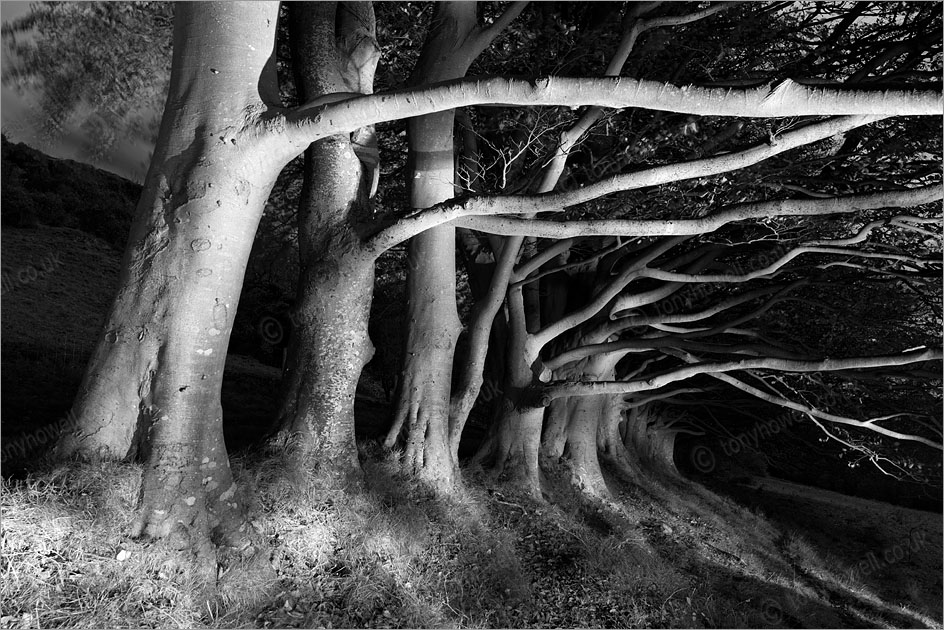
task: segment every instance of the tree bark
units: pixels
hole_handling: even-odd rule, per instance
[[[351,98],[327,107],[320,100],[285,112],[286,139],[293,143],[311,142],[326,134],[328,127],[336,131],[353,130],[371,123],[476,105],[500,104],[504,106],[585,105],[613,108],[639,108],[704,116],[769,117],[795,116],[799,113],[809,116],[918,116],[939,115],[944,103],[940,89],[893,90],[889,89],[845,90],[784,82],[772,91],[769,86],[754,88],[709,88],[694,86],[677,86],[661,82],[620,77],[594,78],[542,77],[531,80],[497,77],[447,81],[433,85],[379,93],[371,97]]]
[[[596,396],[574,400],[567,428],[567,439],[564,454],[565,460],[571,471],[571,479],[575,486],[588,495],[600,498],[609,497],[609,492],[604,481],[598,457],[597,438],[600,425],[609,396]]]
[[[534,381],[533,368],[537,362],[538,351],[526,329],[525,310],[521,285],[508,291],[509,323],[509,342],[506,354],[507,364],[502,391],[501,412],[493,429],[493,435],[484,443],[475,457],[476,461],[491,469],[496,478],[509,483],[538,499],[542,499],[539,457],[544,411],[536,405],[530,394]]]
[[[677,432],[660,421],[658,408],[650,404],[630,410],[626,417],[625,435],[622,442],[633,455],[633,459],[638,462],[648,471],[663,475],[675,477],[679,475],[674,459],[674,449]]]
[[[171,538],[181,547],[200,547],[213,531],[225,538],[238,537],[243,525],[223,439],[220,391],[226,353],[253,236],[268,194],[283,164],[260,139],[255,125],[268,104],[277,105],[278,96],[273,61],[277,7],[267,3],[184,3],[177,6],[170,88],[157,145],[123,259],[118,291],[72,410],[77,423],[58,442],[59,457],[144,458],[139,514],[132,534]]]
[[[609,493],[604,480],[598,456],[599,436],[604,429],[608,413],[612,412],[610,395],[568,398],[556,423],[550,423],[545,433],[542,454],[550,458],[549,465],[561,460],[569,469],[573,484],[583,492],[597,498],[609,498]],[[583,361],[567,375],[574,375],[581,380],[606,380],[615,378],[615,368],[618,358],[611,356],[595,356],[588,361]]]
[[[409,251],[407,343],[395,417],[385,443],[392,447],[404,433],[403,469],[439,490],[448,491],[455,484],[458,472],[456,456],[450,444],[449,415],[454,351],[461,329],[456,306],[455,274],[456,235],[454,226],[442,225],[411,238]],[[455,193],[454,128],[454,110],[409,119],[408,130],[411,169],[410,194],[412,208],[424,209],[453,197]],[[436,5],[428,36],[412,79],[414,83],[427,83],[462,77],[478,53],[469,45],[469,39],[476,31],[476,2],[445,2]]]
[[[608,396],[599,427],[598,435],[599,455],[601,461],[605,461],[627,480],[637,485],[641,484],[643,479],[640,462],[634,451],[630,450],[624,442],[629,430],[629,421],[624,419],[622,408],[622,398],[617,396]]]
[[[275,442],[286,446],[294,472],[347,483],[360,481],[361,474],[355,441],[354,397],[360,374],[374,352],[367,332],[374,277],[374,257],[366,252],[356,226],[370,221],[370,195],[373,184],[370,165],[362,162],[356,140],[374,139],[372,128],[319,140],[306,149],[303,187],[298,212],[300,271],[295,327],[287,365],[280,418],[283,428]],[[297,88],[302,100],[339,92],[371,93],[379,49],[376,43],[374,15],[370,2],[301,3],[290,6],[290,28]]]

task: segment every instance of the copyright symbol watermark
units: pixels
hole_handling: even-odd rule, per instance
[[[776,626],[782,623],[784,616],[783,612],[778,602],[772,599],[768,598],[761,603],[761,615],[765,622],[771,625]]]
[[[711,473],[715,468],[716,462],[714,453],[711,449],[702,445],[700,445],[693,448],[690,454],[690,458],[693,465],[700,473]]]
[[[259,320],[258,327],[259,333],[264,341],[272,345],[277,345],[282,343],[287,337],[287,332],[283,323],[279,318],[271,315],[265,315]]]

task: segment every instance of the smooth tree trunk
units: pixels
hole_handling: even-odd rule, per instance
[[[298,213],[300,274],[292,344],[289,351],[280,418],[282,429],[275,442],[286,446],[293,471],[355,484],[361,478],[354,433],[354,399],[358,379],[374,351],[368,336],[368,321],[374,281],[374,257],[366,252],[356,226],[370,222],[372,165],[364,161],[364,150],[377,149],[372,127],[326,138],[312,144],[305,153],[304,180]],[[302,3],[290,5],[290,26],[298,94],[303,101],[310,101],[330,93],[372,93],[374,71],[379,57],[372,6],[368,1],[337,3]]]
[[[475,456],[475,461],[490,469],[493,475],[499,480],[510,484],[538,500],[542,500],[541,478],[539,460],[544,411],[529,395],[535,381],[533,369],[538,359],[538,350],[526,330],[526,317],[522,289],[519,285],[508,292],[509,324],[509,340],[506,354],[507,364],[502,390],[501,412],[492,428],[492,433]]]
[[[604,481],[598,457],[598,447],[597,436],[600,423],[605,413],[608,396],[593,396],[579,398],[574,403],[567,427],[567,438],[564,455],[566,463],[570,469],[572,483],[586,494],[596,497],[609,497],[609,492]]]
[[[610,395],[608,398],[600,424],[598,434],[599,457],[602,462],[606,462],[620,475],[626,480],[634,484],[639,485],[643,483],[643,465],[634,448],[628,447],[625,441],[628,437],[630,423],[634,421],[631,417],[635,412],[624,412],[622,397]],[[630,414],[630,418],[625,417]]]
[[[678,477],[679,473],[674,460],[674,451],[677,431],[669,427],[661,420],[659,406],[651,404],[630,409],[626,414],[626,422],[623,443],[626,448],[645,469],[660,475]]]
[[[408,257],[409,268],[407,284],[408,304],[407,338],[394,423],[387,435],[386,445],[395,445],[402,434],[402,468],[437,489],[448,490],[456,483],[457,463],[449,446],[449,412],[453,357],[461,326],[456,309],[454,227],[440,227],[411,239]]]
[[[450,442],[449,418],[454,351],[462,328],[456,308],[456,233],[454,227],[445,225],[427,231],[411,239],[409,246],[407,333],[404,362],[393,424],[384,443],[390,448],[402,440],[402,468],[437,490],[449,491],[457,481],[458,463]],[[409,119],[408,123],[410,190],[410,200],[412,208],[423,209],[452,198],[455,193],[454,110]],[[463,77],[478,53],[468,40],[477,31],[475,2],[445,2],[436,5],[427,38],[413,77],[413,83],[430,83]]]
[[[608,415],[612,410],[612,396],[596,396],[572,397],[557,404],[557,413],[551,412],[542,444],[542,454],[550,466],[560,461],[569,469],[572,483],[583,492],[598,498],[608,498],[609,494],[603,476],[598,455],[600,444],[599,436]],[[598,355],[582,361],[560,376],[589,381],[615,379],[615,367],[619,357],[603,355]]]
[[[461,254],[468,277],[474,304],[469,317],[470,321],[466,338],[468,351],[455,358],[453,367],[455,376],[452,397],[450,404],[450,444],[454,455],[457,459],[466,422],[477,402],[481,402],[480,413],[483,418],[493,419],[498,415],[501,402],[501,386],[505,369],[505,355],[508,332],[507,322],[503,316],[496,317],[491,309],[493,300],[504,302],[504,291],[493,297],[491,286],[493,274],[497,266],[493,256],[484,254],[479,249],[482,243],[468,230],[458,230]],[[471,238],[475,240],[475,247],[466,247]],[[487,321],[488,313],[492,314],[492,321]],[[501,251],[497,245],[493,251]]]
[[[564,454],[567,441],[567,427],[574,412],[573,407],[576,401],[575,397],[564,397],[553,400],[546,413],[546,418],[542,434],[541,445],[541,457],[546,463],[553,464],[560,461]]]
[[[154,155],[123,259],[119,287],[73,408],[75,423],[58,442],[59,457],[144,459],[139,513],[132,534],[171,538],[179,547],[199,547],[213,530],[225,539],[238,538],[244,525],[223,440],[220,390],[227,350],[248,257],[262,209],[284,161],[258,133],[256,123],[268,104],[279,104],[273,53],[278,6],[270,3],[180,3],[175,21],[173,61],[169,93]]]

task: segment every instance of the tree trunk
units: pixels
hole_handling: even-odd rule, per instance
[[[354,397],[360,374],[374,352],[367,333],[374,278],[374,258],[367,254],[355,226],[369,221],[371,180],[353,139],[373,138],[372,128],[326,138],[311,145],[305,155],[304,182],[298,212],[300,272],[295,328],[287,365],[281,414],[283,429],[275,442],[287,445],[294,471],[344,482],[359,482],[361,475],[354,435]],[[290,5],[290,26],[298,92],[303,102],[336,92],[372,93],[374,69],[379,58],[372,5],[368,2],[304,3]]]
[[[607,404],[607,396],[590,396],[577,398],[573,403],[572,411],[567,428],[567,439],[564,455],[571,472],[571,479],[575,486],[588,495],[600,498],[609,497],[609,492],[604,481],[598,457],[598,429]]]
[[[374,354],[367,329],[374,277],[373,260],[358,255],[336,256],[328,251],[329,260],[310,261],[303,273],[299,289],[302,294],[285,376],[285,391],[280,416],[287,425],[276,441],[287,446],[291,466],[298,472],[305,472],[344,483],[360,481],[361,474],[355,441],[354,401],[357,383],[364,367]]]
[[[629,427],[629,421],[624,420],[622,396],[608,396],[599,428],[598,435],[599,458],[611,466],[628,481],[638,485],[644,485],[643,466],[635,449],[628,448],[623,439],[628,435]]]
[[[548,408],[547,416],[542,435],[541,444],[541,456],[547,463],[552,465],[557,462],[563,457],[567,441],[567,429],[570,419],[574,413],[573,406],[575,398],[565,398],[555,399]]]
[[[454,456],[458,459],[459,449],[465,424],[475,404],[481,399],[481,416],[492,420],[500,413],[501,399],[500,393],[505,367],[505,353],[508,334],[507,322],[503,316],[496,316],[497,308],[489,302],[497,300],[503,303],[505,291],[492,297],[491,285],[496,266],[494,256],[484,256],[476,251],[480,245],[469,230],[458,230],[462,256],[474,302],[467,334],[467,352],[460,358],[454,360],[454,384],[450,406],[450,441]],[[486,373],[489,377],[488,385],[483,388]],[[492,317],[492,321],[485,321],[489,312]],[[476,240],[472,247],[467,246],[472,240]]]
[[[404,432],[403,469],[441,491],[449,491],[457,480],[458,470],[456,457],[450,443],[449,415],[454,351],[461,327],[456,307],[455,277],[456,235],[453,226],[440,226],[413,238],[409,244],[408,312],[406,349],[394,422],[384,443],[392,447]],[[411,207],[423,209],[454,197],[454,112],[450,110],[411,119],[408,124],[411,176],[410,185]],[[469,43],[469,38],[476,30],[476,2],[445,2],[436,5],[425,44],[413,78],[413,83],[429,83],[462,77],[478,53]]]
[[[557,410],[551,414],[542,443],[542,454],[551,466],[561,460],[570,470],[571,480],[577,488],[594,497],[605,498],[609,496],[603,477],[598,456],[599,436],[608,413],[612,411],[611,402],[612,396],[571,397],[557,406]],[[614,379],[617,358],[611,355],[599,355],[578,363],[572,368],[555,377],[590,381]]]
[[[627,449],[634,453],[637,460],[648,470],[661,474],[675,477],[680,476],[674,461],[674,449],[677,432],[664,426],[659,420],[657,409],[652,409],[650,404],[644,407],[634,408],[627,414],[625,435],[623,441]]]
[[[454,227],[440,227],[414,238],[409,245],[408,306],[408,328],[406,349],[394,422],[386,438],[386,446],[394,446],[402,430],[405,439],[402,460],[403,469],[439,490],[447,491],[456,483],[457,464],[449,444],[449,410],[453,355],[461,326],[456,309],[455,284],[455,250]],[[420,195],[414,192],[414,200]]]
[[[507,366],[502,392],[502,411],[493,429],[494,433],[475,456],[475,460],[491,468],[496,477],[512,484],[539,500],[542,498],[540,479],[539,456],[544,409],[536,406],[529,396],[529,390],[534,384],[533,367],[537,361],[538,354],[525,328],[525,314],[522,287],[518,286],[509,291],[508,296],[510,334],[507,354]]]
[[[499,419],[497,436],[494,442],[494,451],[488,455],[495,477],[530,495],[537,500],[542,500],[541,480],[539,462],[539,450],[543,417],[543,409],[516,400],[514,396],[503,398],[502,414]]]
[[[273,61],[277,7],[268,3],[184,3],[177,6],[170,88],[157,145],[123,259],[118,291],[73,407],[75,426],[62,436],[57,448],[59,457],[145,458],[139,513],[132,534],[172,538],[181,547],[201,545],[213,529],[220,535],[236,535],[243,526],[223,439],[220,389],[228,344],[251,245],[264,204],[283,162],[260,141],[255,124],[267,104],[278,104]]]

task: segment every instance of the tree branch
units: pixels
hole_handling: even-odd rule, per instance
[[[458,219],[455,224],[492,234],[509,235],[527,235],[543,238],[571,238],[581,236],[655,236],[703,234],[714,231],[731,222],[782,215],[809,216],[847,213],[887,207],[910,207],[941,199],[944,188],[940,184],[912,189],[841,197],[781,200],[742,204],[700,219],[684,220],[662,219],[637,220],[629,219],[605,219],[581,221],[560,221],[484,216],[465,216]],[[884,225],[886,221],[878,221],[873,227]],[[901,225],[901,227],[917,231],[919,229]]]
[[[661,314],[655,316],[643,315],[621,315],[617,312],[623,309],[611,308],[610,319],[617,320],[617,324],[629,327],[656,324],[671,324],[688,323],[709,318],[723,311],[765,296],[770,293],[791,290],[807,281],[798,280],[787,285],[775,285],[752,290],[716,303],[710,307],[693,313]]]
[[[807,246],[799,246],[788,252],[776,261],[765,267],[742,274],[693,274],[673,272],[650,268],[642,269],[637,272],[638,276],[651,278],[671,282],[706,283],[710,282],[727,283],[742,283],[774,274],[790,261],[803,254],[812,253],[843,255],[864,258],[873,258],[918,264],[922,264],[930,261],[907,256],[874,252],[864,252],[831,247]],[[831,265],[840,263],[828,263]]]
[[[876,425],[876,421],[889,418],[878,418],[862,421],[829,413],[764,392],[726,374],[713,373],[708,375],[727,383],[758,398],[777,405],[802,412],[812,417],[818,418],[835,423],[858,427],[900,440],[915,441],[940,450],[944,450],[944,446],[932,440],[918,436],[898,432]]]
[[[746,167],[788,150],[830,137],[880,119],[875,117],[841,117],[810,125],[784,134],[775,145],[763,143],[740,152],[652,168],[637,172],[617,175],[575,190],[527,196],[476,196],[445,202],[417,212],[396,222],[373,237],[367,246],[379,253],[417,234],[446,222],[459,219],[455,225],[488,231],[468,217],[503,214],[535,214],[541,212],[559,212],[567,208],[613,193],[649,187],[682,180],[711,176]],[[643,222],[638,225],[638,235],[645,236],[675,234],[680,228],[672,227],[680,222],[674,221],[667,227],[664,222]],[[492,220],[493,225],[507,220],[503,218]]]
[[[553,399],[569,396],[581,396],[605,394],[623,394],[656,389],[677,381],[704,374],[711,375],[740,370],[763,369],[793,372],[817,372],[894,366],[942,359],[944,353],[939,349],[926,349],[893,355],[814,360],[798,360],[774,358],[760,358],[726,362],[688,365],[650,378],[628,381],[557,383],[550,383],[539,388],[539,404],[546,407]]]
[[[499,34],[516,19],[528,4],[528,1],[516,1],[511,3],[499,17],[486,27],[480,29],[472,44],[475,48],[472,57],[475,58],[490,45]]]
[[[678,388],[646,396],[628,398],[622,406],[625,410],[641,406],[655,401],[668,399],[681,394],[694,393],[705,393],[705,388]]]
[[[645,265],[684,240],[684,237],[674,237],[657,244],[611,281],[585,306],[546,326],[533,335],[534,340],[538,347],[542,347],[557,336],[587,320],[598,312],[633,280],[638,277]]]
[[[707,116],[771,117],[803,115],[815,116],[832,115],[940,115],[944,104],[940,90],[845,90],[802,85],[788,80],[772,89],[768,86],[742,89],[674,85],[622,77],[606,78],[572,78],[547,76],[529,80],[500,77],[463,79],[348,98],[326,105],[324,99],[294,108],[271,108],[259,120],[260,128],[281,138],[274,146],[284,143],[290,148],[278,150],[292,158],[316,140],[384,121],[419,116],[460,107],[489,104],[520,105],[593,105],[616,108],[633,107]]]

